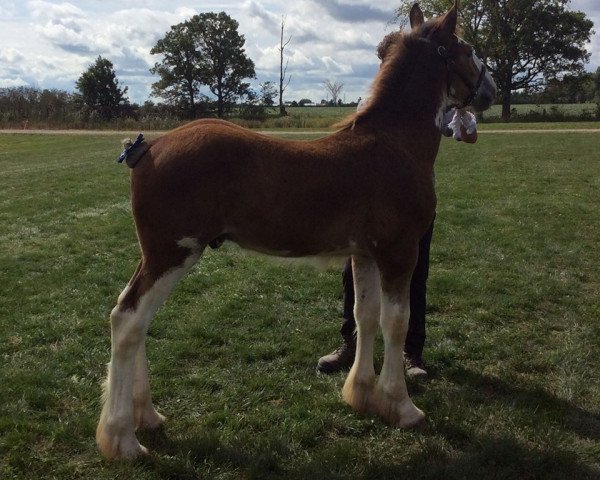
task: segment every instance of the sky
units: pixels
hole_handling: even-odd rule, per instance
[[[159,79],[148,71],[160,59],[149,51],[172,25],[182,22],[199,13],[224,11],[239,22],[239,32],[246,37],[246,54],[254,61],[257,77],[251,84],[257,89],[260,83],[279,80],[279,48],[281,20],[285,16],[285,39],[291,36],[285,55],[291,81],[284,95],[284,100],[310,99],[317,103],[327,97],[324,85],[325,80],[344,82],[341,99],[349,102],[366,95],[379,63],[374,50],[384,35],[399,27],[391,23],[397,0],[268,0],[173,1],[163,0],[90,0],[74,1],[30,0],[0,0],[0,87],[27,86],[74,91],[76,79],[101,55],[113,62],[120,85],[128,86],[128,95],[131,102],[142,103],[150,98],[151,84]],[[600,0],[572,0],[570,9],[583,11],[594,23],[596,31],[588,47],[593,56],[586,69],[593,72],[600,64]]]

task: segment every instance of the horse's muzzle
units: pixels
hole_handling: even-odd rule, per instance
[[[482,84],[476,94],[471,103],[472,108],[477,111],[480,112],[487,110],[494,102],[496,97],[497,91],[496,85],[491,76],[488,76]]]

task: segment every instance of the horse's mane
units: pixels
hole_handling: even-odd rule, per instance
[[[392,98],[399,93],[415,72],[415,65],[422,61],[422,51],[424,43],[424,38],[435,35],[441,24],[440,19],[435,19],[426,23],[420,28],[407,32],[398,31],[387,35],[378,46],[377,50],[378,56],[382,61],[380,68],[372,84],[367,106],[359,112],[355,112],[333,126],[341,130],[352,128],[362,120],[370,116],[374,111],[382,109],[386,103],[386,99]]]
[[[410,35],[399,32],[395,32],[394,38],[386,37],[380,46],[386,43],[381,65],[370,88],[369,99],[365,108],[359,112],[353,113],[344,119],[334,125],[334,127],[343,130],[354,127],[363,117],[367,117],[374,106],[380,103],[381,97],[385,96],[390,89],[390,85],[396,85],[401,81],[406,81],[406,74],[408,70],[409,58],[407,44],[409,41]],[[401,79],[394,77],[405,77]]]

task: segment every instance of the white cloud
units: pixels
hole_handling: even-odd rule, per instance
[[[17,13],[17,9],[16,2],[14,1],[3,1],[0,5],[0,18],[6,19],[14,17]]]
[[[343,64],[336,61],[332,58],[328,56],[324,56],[321,60],[326,69],[326,71],[329,75],[327,76],[334,75],[349,75],[353,73],[352,65],[347,64]]]
[[[0,76],[0,88],[8,88],[25,86],[29,85],[29,83],[21,78],[20,77],[14,78],[1,78]]]
[[[48,17],[59,20],[63,18],[69,19],[74,17],[85,18],[86,16],[85,11],[70,3],[66,2],[58,4],[52,2],[41,0],[30,0],[27,4],[34,18],[35,17],[41,17],[45,18]]]
[[[114,63],[120,83],[129,86],[129,98],[140,103],[147,99],[151,83],[157,80],[149,74],[149,68],[160,59],[149,51],[171,26],[201,12],[225,11],[239,22],[239,31],[246,37],[246,52],[255,63],[258,77],[254,84],[279,79],[279,49],[281,18],[286,16],[285,37],[292,39],[284,53],[292,79],[284,99],[289,100],[305,97],[318,101],[326,95],[323,83],[326,79],[342,81],[345,85],[343,92],[349,101],[365,95],[379,64],[375,52],[376,46],[383,36],[395,27],[388,24],[398,0],[380,0],[374,4],[371,0],[297,0],[291,3],[280,0],[208,0],[200,3],[190,0],[102,0],[65,1],[61,0],[30,0],[26,2],[2,0],[0,4],[0,80],[17,84],[25,83],[46,88],[63,88],[72,90],[77,79],[99,54]],[[583,10],[596,24],[596,30],[600,32],[600,3],[596,0],[573,0],[570,8]],[[597,33],[589,46],[593,54],[590,69],[600,65],[600,37]]]
[[[571,10],[577,10],[585,12],[586,16],[594,23],[594,27],[595,33],[592,37],[587,49],[591,54],[591,58],[587,68],[589,70],[596,70],[600,65],[600,2],[597,0],[572,0],[570,6]]]
[[[3,49],[0,49],[0,61],[12,64],[23,61],[25,57],[20,51],[14,48],[7,48]]]

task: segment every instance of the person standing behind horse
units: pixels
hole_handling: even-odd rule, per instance
[[[427,231],[420,241],[418,260],[412,278],[410,289],[410,314],[408,331],[405,343],[404,354],[406,373],[408,377],[422,377],[428,375],[423,359],[423,352],[426,336],[426,290],[429,266],[430,249],[435,218]],[[356,346],[356,324],[354,316],[354,305],[355,295],[351,261],[349,257],[342,272],[343,288],[343,319],[340,331],[343,341],[340,347],[331,353],[320,358],[317,365],[317,371],[328,374],[350,368],[354,361]],[[442,133],[447,136],[452,136],[458,141],[474,144],[477,140],[477,133],[475,115],[465,110],[452,109],[446,114]],[[390,46],[399,32],[394,32],[386,36],[378,46],[377,51],[379,59],[383,62]],[[364,109],[368,103],[368,99],[363,99],[358,104],[357,111]]]

